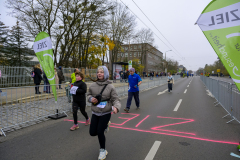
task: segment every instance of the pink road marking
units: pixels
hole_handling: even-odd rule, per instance
[[[134,127],[137,127],[151,115],[149,115],[147,116]]]
[[[134,117],[130,118],[118,117],[121,119],[127,119],[127,120],[120,124],[112,123],[111,124],[122,126],[123,125],[127,122],[139,116],[140,114],[124,113],[120,113],[123,114],[132,115],[136,115]]]
[[[196,135],[195,133],[185,132],[174,131],[170,130],[164,130],[159,128],[161,128],[175,125],[187,123],[195,121],[192,119],[178,118],[170,117],[166,117],[158,116],[156,117],[161,118],[174,119],[187,120],[184,122],[176,123],[165,125],[154,127],[150,129],[155,130],[170,132],[181,133],[183,134]]]
[[[156,129],[151,129],[153,130],[157,130],[165,132],[170,132],[179,133],[193,135],[197,135],[193,133],[183,132],[176,131],[170,130]]]
[[[158,118],[165,118],[172,119],[176,119],[187,120],[184,122],[174,123],[172,124],[164,125],[151,128],[152,129],[156,129],[165,127],[170,126],[181,124],[192,122],[195,121],[193,119],[189,119],[179,118],[168,117],[164,117],[158,116]]]
[[[218,143],[227,144],[239,145],[239,143],[224,141],[213,140],[209,139],[194,137],[179,135],[167,133],[158,132],[145,130],[136,129],[132,128],[128,128],[117,126],[110,126],[110,127],[122,129],[129,130],[137,131],[141,132],[152,133],[166,135],[178,137],[193,139],[198,140],[212,142]]]
[[[74,122],[74,120],[64,119],[64,121]],[[81,123],[85,123],[87,122],[79,121],[77,122]]]
[[[136,129],[132,128],[127,128],[118,126],[114,126],[110,125],[110,127],[115,128],[123,129],[128,130],[138,131],[141,132],[150,133],[159,134],[172,136],[186,138],[198,140],[212,142],[218,143],[227,144],[239,145],[239,143],[232,142],[222,141],[207,139],[195,137],[186,136],[174,134],[160,132],[145,130]],[[66,119],[63,121],[68,121],[73,122],[73,120]],[[77,122],[81,123],[85,123],[86,122],[80,121]]]

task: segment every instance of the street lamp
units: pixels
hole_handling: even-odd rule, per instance
[[[166,60],[166,53],[170,51],[171,51],[173,50],[169,50],[165,52],[165,62]]]

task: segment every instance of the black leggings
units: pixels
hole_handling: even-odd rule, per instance
[[[39,93],[39,87],[40,83],[36,83],[35,89],[35,93]]]
[[[90,127],[90,134],[91,136],[95,136],[98,135],[98,139],[100,144],[100,149],[105,149],[105,144],[106,140],[105,137],[104,132],[107,127],[108,122],[109,122],[111,117],[111,113],[101,116],[97,116],[93,114],[92,113],[92,117]]]
[[[87,120],[89,118],[85,110],[86,106],[86,104],[83,100],[83,102],[76,102],[78,103],[74,102],[72,104],[73,114],[74,120],[74,124],[78,124],[77,120],[78,121],[77,111],[78,113],[78,108],[80,108],[80,110],[83,115],[86,119]]]

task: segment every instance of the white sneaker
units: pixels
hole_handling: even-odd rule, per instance
[[[106,156],[108,153],[106,149],[100,149],[100,151],[99,155],[98,160],[102,160],[106,159]]]
[[[105,128],[105,132],[106,134],[109,130],[109,127],[111,123],[111,121],[109,121],[106,129]]]

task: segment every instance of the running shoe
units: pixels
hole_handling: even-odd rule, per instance
[[[106,134],[109,130],[109,126],[110,128],[111,121],[109,121],[107,125],[107,129],[106,127],[105,132]]]
[[[127,108],[126,108],[123,110],[127,113],[129,113],[129,109]]]
[[[86,126],[90,124],[90,118],[88,118],[88,121],[87,119],[85,124]]]
[[[139,110],[140,108],[141,107],[137,107],[136,110]]]
[[[106,159],[106,156],[108,153],[106,149],[100,149],[100,151],[99,155],[98,160],[102,160]]]
[[[79,128],[78,123],[76,126],[75,124],[69,129],[72,131],[73,131]]]

